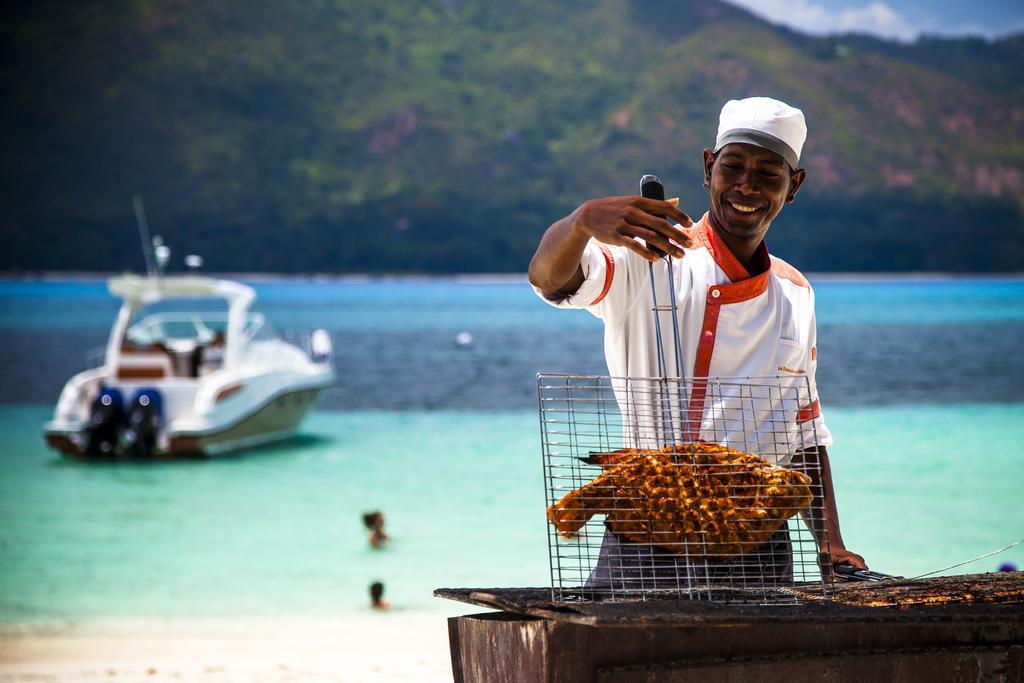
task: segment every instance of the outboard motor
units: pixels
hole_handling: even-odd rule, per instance
[[[136,457],[151,458],[155,453],[163,424],[163,411],[162,396],[156,389],[146,388],[138,391],[131,404],[128,415],[128,427],[126,433],[126,439],[128,443],[128,452]]]
[[[93,456],[113,457],[118,447],[121,433],[125,423],[125,415],[123,395],[117,388],[101,387],[99,393],[92,403],[90,409],[89,424],[87,428],[87,439],[86,454]]]

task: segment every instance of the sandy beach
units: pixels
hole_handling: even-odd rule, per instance
[[[448,681],[452,679],[445,614],[391,612],[360,615],[343,619],[303,620],[286,619],[121,621],[96,622],[77,626],[55,624],[47,627],[6,628],[0,632],[0,683],[123,681],[279,682],[288,681]]]

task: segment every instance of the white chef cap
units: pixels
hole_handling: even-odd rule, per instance
[[[756,145],[779,154],[795,169],[807,134],[805,119],[801,110],[774,99],[763,97],[751,97],[745,99],[728,101],[721,110],[719,127],[714,151],[718,152],[723,146],[732,143],[746,143]]]

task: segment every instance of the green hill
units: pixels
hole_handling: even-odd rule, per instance
[[[565,2],[364,2],[325,0],[296,3],[121,2],[100,4],[38,2],[7,13],[3,20],[0,77],[3,166],[0,269],[118,269],[141,266],[129,197],[143,194],[153,227],[179,252],[202,252],[210,269],[285,271],[523,271],[543,228],[590,196],[632,193],[642,172],[657,172],[692,214],[705,210],[698,154],[713,140],[719,109],[726,98],[770,94],[804,108],[811,129],[803,160],[810,177],[797,202],[783,212],[770,237],[773,250],[808,270],[1021,270],[1024,256],[1024,35],[993,42],[974,39],[924,39],[908,45],[859,36],[813,38],[767,24],[744,10],[712,0]]]

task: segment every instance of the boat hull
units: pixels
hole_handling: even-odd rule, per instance
[[[224,454],[286,439],[294,435],[306,415],[312,408],[326,387],[306,387],[281,393],[230,423],[213,426],[201,431],[168,431],[167,448],[158,451],[155,455],[156,459],[201,458]],[[87,453],[85,446],[87,440],[84,433],[50,430],[45,435],[47,444],[67,458],[79,460],[105,459],[104,457]]]

